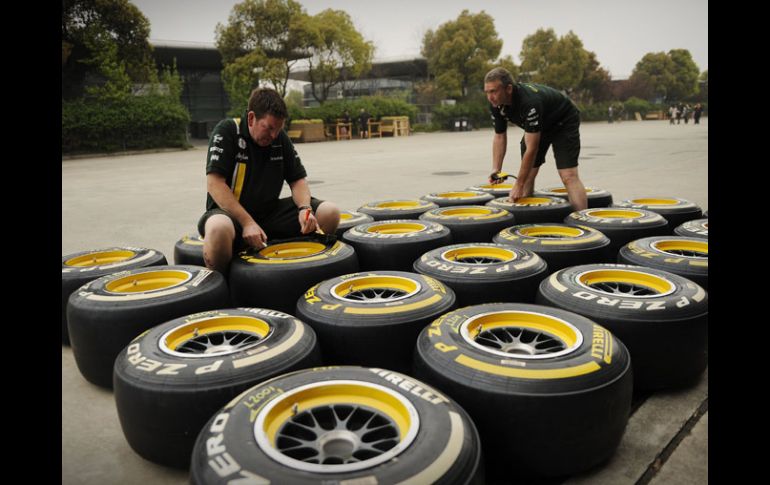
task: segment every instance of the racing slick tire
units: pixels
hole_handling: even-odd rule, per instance
[[[550,196],[536,197],[523,197],[512,203],[508,197],[501,197],[493,200],[485,205],[504,209],[512,213],[516,224],[554,222],[562,222],[573,210],[571,204],[567,201],[559,197],[548,197]]]
[[[490,242],[495,234],[504,228],[514,224],[514,216],[509,212],[503,209],[493,207],[468,205],[469,206],[458,206],[442,207],[428,211],[420,216],[418,220],[437,222],[449,228],[454,243],[485,242]]]
[[[585,187],[587,199],[587,208],[607,207],[611,205],[613,201],[611,193],[603,189],[591,187]],[[558,186],[554,187],[550,187],[534,191],[534,196],[548,196],[559,197],[568,200],[568,194],[567,189],[563,186]]]
[[[357,212],[363,213],[372,217],[375,221],[403,219],[416,219],[423,213],[429,210],[437,208],[437,204],[421,199],[412,199],[408,200],[400,199],[395,200],[387,200],[370,202],[358,208]]]
[[[685,199],[673,198],[641,198],[626,200],[613,204],[612,207],[626,208],[631,209],[642,209],[654,212],[663,216],[668,221],[670,230],[688,221],[703,218],[702,209],[694,203]]]
[[[342,211],[340,214],[340,222],[335,233],[338,238],[341,238],[345,231],[357,225],[374,221],[373,217],[369,215],[354,211]]]
[[[184,236],[174,244],[174,264],[179,265],[187,265],[206,266],[203,254],[203,246],[204,242],[202,237],[197,234],[190,234]]]
[[[708,218],[703,218],[701,219],[695,219],[684,223],[678,226],[674,230],[674,234],[683,237],[695,237],[708,239]]]
[[[588,226],[601,232],[611,240],[608,250],[611,259],[616,259],[618,251],[621,247],[631,241],[645,237],[670,234],[670,230],[666,219],[657,213],[641,209],[611,208],[586,209],[570,213],[563,221],[566,224],[579,227]]]
[[[708,291],[708,240],[700,238],[689,238],[673,236],[657,236],[635,240],[620,248],[617,261],[622,264],[638,265],[667,271],[684,277],[701,286]]]
[[[466,191],[454,191],[433,193],[423,196],[422,199],[436,204],[440,207],[462,206],[471,205],[483,205],[495,198],[489,192],[465,190]]]

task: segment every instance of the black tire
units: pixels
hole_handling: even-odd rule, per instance
[[[464,410],[437,390],[411,377],[386,370],[355,367],[309,369],[283,375],[257,385],[238,396],[209,420],[195,443],[190,471],[191,484],[228,484],[247,477],[254,483],[300,484],[378,484],[405,483],[454,485],[455,484],[484,484],[481,446],[477,431]]]
[[[372,216],[354,211],[342,211],[340,215],[340,222],[335,233],[336,237],[342,237],[343,233],[356,225],[375,221]]]
[[[458,306],[463,306],[494,302],[533,302],[540,282],[548,273],[548,267],[545,261],[536,254],[528,250],[499,244],[481,243],[465,243],[446,246],[427,252],[414,262],[414,271],[435,278],[453,289],[456,295]]]
[[[504,209],[512,213],[517,224],[552,222],[561,222],[574,210],[568,201],[558,197],[553,197],[545,196],[543,197],[527,197],[519,199],[514,203],[507,197],[501,197],[493,200],[485,205]]]
[[[618,257],[618,263],[644,266],[670,272],[685,277],[708,290],[708,240],[700,238],[690,238],[674,236],[656,236],[636,240],[629,243],[620,249]]]
[[[692,237],[708,239],[708,221],[707,217],[702,219],[697,219],[685,222],[674,229],[674,234],[684,237]]]
[[[566,267],[581,264],[607,262],[615,262],[615,255],[609,252],[610,240],[600,231],[587,226],[574,226],[562,223],[543,223],[541,224],[525,224],[513,226],[503,230],[493,237],[492,242],[500,244],[505,244],[532,251],[537,254],[547,262],[549,271],[553,272]]]
[[[691,220],[702,218],[702,209],[694,203],[684,199],[671,197],[673,198],[641,198],[626,200],[613,204],[612,207],[616,207],[632,209],[642,209],[654,212],[663,216],[668,222],[671,229]]]
[[[83,251],[62,256],[62,343],[66,345],[70,344],[67,321],[67,305],[70,295],[81,286],[100,277],[120,271],[167,264],[165,256],[160,252],[153,249],[126,247],[113,247],[104,249]]]
[[[603,189],[591,187],[585,187],[587,198],[587,208],[608,207],[613,203],[613,199],[611,193]],[[548,196],[559,197],[568,200],[568,193],[566,188],[562,186],[556,186],[534,191],[534,196]]]
[[[126,271],[105,276],[84,285],[70,296],[67,311],[72,350],[78,368],[85,379],[99,386],[111,388],[113,364],[120,351],[142,332],[156,325],[184,315],[230,306],[228,291],[224,278],[220,273],[196,266],[160,266]]]
[[[451,231],[446,227],[436,222],[412,220],[387,220],[357,225],[343,234],[343,240],[355,248],[359,261],[360,270],[365,271],[381,270],[412,271],[413,262],[424,253],[432,249],[452,243]]]
[[[184,236],[174,244],[174,264],[179,265],[187,265],[206,266],[203,254],[203,246],[204,242],[202,237],[197,234],[190,234]]]
[[[652,390],[686,386],[696,381],[707,365],[708,341],[708,297],[704,289],[690,280],[668,272],[639,266],[604,264],[569,267],[555,273],[542,282],[538,292],[537,303],[559,307],[585,316],[606,327],[627,346],[634,364],[634,390]]]
[[[461,206],[442,207],[428,211],[420,216],[420,220],[435,222],[439,223],[449,228],[454,243],[477,242],[490,242],[495,234],[504,228],[514,224],[514,216],[509,212],[501,208],[473,205]]]
[[[475,205],[483,205],[494,199],[493,195],[486,192],[473,190],[467,190],[465,191],[453,191],[433,193],[423,196],[422,199],[436,204],[440,207]]]
[[[645,237],[670,234],[670,229],[668,223],[661,215],[647,210],[639,209],[597,208],[572,212],[564,219],[564,223],[578,227],[587,226],[600,231],[610,239],[608,250],[611,258],[616,259],[619,248],[631,241]]]
[[[591,468],[607,460],[617,448],[628,420],[632,395],[631,361],[624,345],[605,329],[588,319],[574,313],[538,305],[514,303],[500,303],[464,307],[443,316],[426,327],[419,336],[415,352],[415,376],[444,391],[467,411],[478,428],[483,443],[487,474],[503,483],[511,483],[511,477],[549,477],[569,475]]]
[[[492,184],[486,183],[488,184],[481,184],[474,186],[468,188],[468,190],[479,191],[491,194],[494,198],[505,197],[509,196],[510,192],[512,188],[513,184],[509,183]]]
[[[359,271],[358,259],[353,248],[341,241],[326,241],[309,238],[297,238],[276,243],[272,243],[260,250],[251,249],[240,253],[231,263],[229,281],[231,296],[234,305],[269,308],[294,315],[297,300],[309,287],[323,280],[334,276]]]
[[[361,206],[357,211],[371,216],[375,221],[386,220],[411,219],[416,219],[423,213],[427,211],[439,207],[435,204],[421,199],[412,199],[408,200],[400,199],[395,200],[374,201]]]
[[[435,318],[455,307],[456,299],[454,292],[435,279],[414,273],[397,271],[378,271],[369,273],[357,273],[333,278],[322,282],[309,289],[298,302],[296,315],[313,328],[318,336],[326,365],[362,365],[382,367],[407,372],[411,369],[412,352],[416,338],[422,328]]]
[[[321,359],[316,336],[310,327],[288,314],[259,308],[240,308],[204,312],[175,319],[154,327],[134,340],[119,354],[114,364],[113,386],[118,415],[123,432],[132,449],[146,459],[166,466],[189,468],[191,454],[196,437],[214,413],[243,391],[265,380],[290,371],[321,365]]]

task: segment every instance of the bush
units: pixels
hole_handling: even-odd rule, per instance
[[[62,152],[68,154],[94,152],[111,152],[123,150],[163,147],[187,147],[187,128],[190,121],[190,116],[186,108],[178,101],[169,96],[157,95],[148,96],[129,96],[123,99],[106,102],[99,100],[79,99],[71,101],[62,101]]]
[[[328,101],[321,106],[301,109],[290,109],[290,116],[293,121],[304,119],[322,119],[326,123],[334,123],[338,118],[342,118],[346,109],[352,122],[357,125],[357,119],[360,109],[364,108],[374,121],[384,116],[408,116],[412,125],[418,112],[417,107],[399,99],[381,96],[371,96],[354,100]]]

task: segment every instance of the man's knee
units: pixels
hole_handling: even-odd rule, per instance
[[[577,167],[572,168],[564,169],[559,170],[559,175],[562,181],[566,185],[576,183],[580,183]]]
[[[316,213],[317,220],[325,232],[330,233],[334,232],[338,227],[340,220],[340,211],[337,205],[329,201],[323,201],[318,207]]]
[[[224,239],[228,239],[232,242],[235,237],[235,228],[231,219],[227,216],[223,214],[214,214],[206,220],[205,227],[204,241],[220,241]]]

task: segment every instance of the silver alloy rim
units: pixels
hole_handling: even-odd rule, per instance
[[[662,249],[658,247],[659,241],[652,244],[653,248],[662,253],[676,256],[689,258],[694,259],[708,259],[708,254],[700,251],[679,249]]]
[[[407,281],[416,286],[415,290],[408,292],[394,288],[381,287],[377,288],[369,288],[350,292],[343,296],[338,295],[338,289],[344,289],[345,286],[354,286],[355,282],[364,279],[372,278],[369,276],[356,278],[339,283],[333,286],[330,291],[333,297],[339,300],[352,303],[375,304],[388,303],[405,299],[417,294],[421,289],[421,285],[418,281],[396,276],[386,275],[382,276],[391,279],[399,279]]]
[[[178,326],[164,333],[159,342],[159,348],[166,354],[180,357],[195,358],[205,358],[228,355],[253,348],[271,337],[273,333],[273,327],[271,326],[268,334],[263,337],[256,333],[243,330],[233,330],[205,333],[188,340],[183,343],[174,350],[168,347],[166,343],[170,335],[185,327],[193,327],[200,326],[203,322],[220,317],[213,317],[209,319],[200,320]]]
[[[654,288],[644,285],[625,282],[604,282],[588,285],[581,282],[583,275],[596,272],[596,270],[587,271],[579,274],[576,279],[577,283],[581,286],[590,290],[616,297],[641,298],[654,298],[667,296],[675,291],[675,285],[668,280],[662,277],[625,269],[617,269],[610,268],[598,271],[621,271],[635,273],[654,277],[662,280],[669,284],[669,290],[664,292],[657,292]]]

